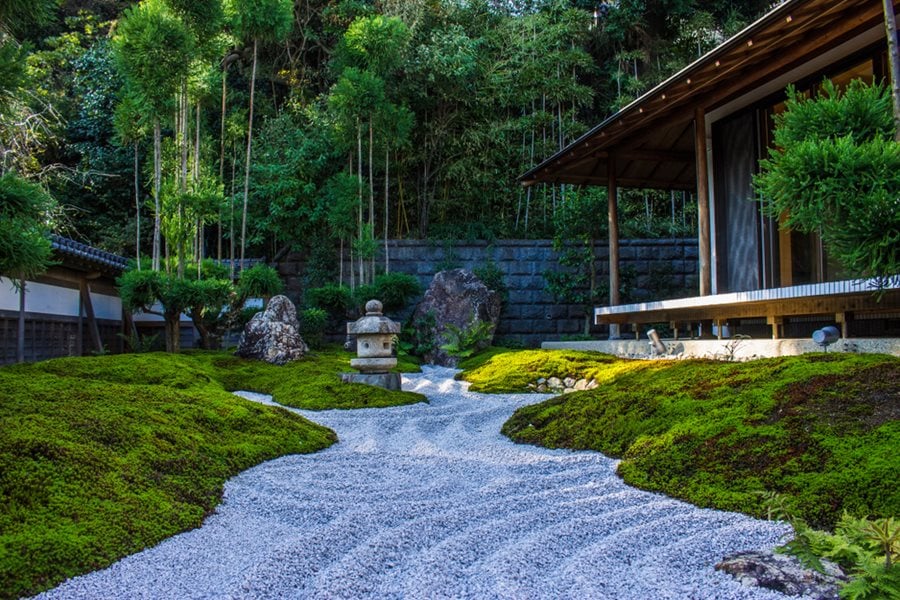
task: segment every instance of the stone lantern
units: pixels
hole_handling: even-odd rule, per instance
[[[379,386],[392,390],[400,390],[400,374],[389,372],[398,363],[392,352],[393,337],[400,333],[401,325],[382,315],[382,303],[377,300],[371,300],[365,304],[366,315],[354,322],[348,324],[348,333],[357,337],[357,358],[351,360],[350,365],[361,373],[344,373],[341,378],[345,382],[362,383]]]

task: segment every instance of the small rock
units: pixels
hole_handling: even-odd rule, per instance
[[[551,388],[559,388],[563,387],[563,381],[556,377],[550,377],[547,381],[547,385]]]
[[[548,386],[544,383],[537,385],[537,392],[541,393],[545,393],[549,390]]]
[[[576,391],[574,388],[564,388],[562,391],[563,394],[567,394],[572,393]]]
[[[573,386],[575,390],[580,391],[586,390],[588,385],[588,383],[587,379],[583,378],[575,382],[574,386]]]
[[[591,379],[589,383],[587,384],[587,388],[585,389],[591,390],[596,388],[600,385],[598,383],[595,379]]]
[[[819,600],[837,600],[840,583],[848,579],[838,566],[828,561],[823,561],[828,575],[804,567],[796,557],[768,552],[743,552],[726,558],[714,568],[730,574],[744,585],[767,588],[789,595],[810,597]]]
[[[566,377],[563,381],[564,384],[566,388],[573,388],[575,385],[576,381],[574,378],[570,377]]]
[[[543,377],[542,377],[538,379],[536,383],[539,385],[548,383],[547,382],[547,379]]]

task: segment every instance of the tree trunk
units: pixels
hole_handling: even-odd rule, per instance
[[[373,147],[373,125],[371,116],[370,116],[368,128],[369,128],[368,168],[369,172],[369,219],[371,242],[375,240],[375,224],[374,201],[374,190]],[[370,284],[374,280],[375,264],[375,257],[374,252],[370,258],[370,267],[369,280]]]
[[[219,181],[224,184],[225,137],[226,107],[226,93],[227,67],[223,61],[222,72],[222,88],[221,103],[220,126],[220,148]],[[222,261],[223,241],[223,231],[222,214],[220,209],[218,217],[217,248],[217,260]]]
[[[385,274],[389,273],[389,251],[388,247],[389,213],[389,149],[386,144],[385,149],[385,163],[384,186],[384,211],[383,218],[384,254]]]
[[[165,325],[166,351],[170,353],[178,353],[180,349],[180,314],[173,315],[167,310],[164,315]]]
[[[135,139],[134,146],[134,181],[136,212],[136,245],[135,250],[137,270],[141,270],[140,260],[141,238],[141,222],[140,199],[139,170],[139,142]]]
[[[358,163],[357,167],[358,177],[358,226],[357,239],[361,242],[363,235],[363,189],[362,166],[362,137],[361,122],[357,118],[357,145]],[[365,283],[364,274],[364,263],[360,252],[359,261],[359,272],[358,270],[359,284],[362,285]]]
[[[154,199],[154,227],[152,257],[152,270],[156,271],[160,271],[161,255],[161,220],[160,209],[161,167],[161,127],[158,117],[154,121],[153,143],[154,147],[154,185],[153,189]]]
[[[193,171],[193,180],[196,185],[200,180],[200,129],[201,125],[200,118],[201,108],[199,100],[196,105],[195,136],[194,152]],[[201,273],[201,264],[204,258],[204,238],[205,234],[204,225],[205,214],[198,212],[196,228],[197,248],[195,255],[197,262],[197,274],[199,280]]]
[[[251,159],[252,135],[254,106],[255,84],[255,79],[257,64],[257,40],[254,38],[251,77],[251,82],[249,108],[248,127],[246,154],[243,197],[242,220],[240,261],[242,270],[245,256],[247,211],[248,207],[249,182]]]
[[[234,280],[235,272],[235,243],[234,220],[234,203],[236,192],[236,141],[232,146],[231,177],[231,194],[229,198],[230,224],[229,222],[230,231],[229,235],[230,257],[230,275],[232,280]]]
[[[883,0],[886,33],[888,48],[888,60],[890,72],[890,80],[893,105],[893,112],[895,128],[895,133],[894,137],[895,141],[900,141],[900,56],[898,56],[898,52],[897,29],[894,9],[893,0]]]

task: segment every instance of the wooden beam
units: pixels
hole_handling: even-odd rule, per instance
[[[705,115],[702,107],[696,107],[694,121],[696,162],[697,172],[696,176],[698,209],[699,265],[700,276],[699,287],[700,296],[710,295],[712,291],[711,286],[711,249],[707,153]]]
[[[588,156],[599,158],[606,158],[613,156],[618,159],[626,161],[671,162],[688,163],[693,163],[695,159],[694,154],[690,152],[659,149],[652,149],[616,150],[614,149],[598,151]]]
[[[83,308],[88,320],[88,328],[94,348],[97,352],[101,352],[103,349],[98,325],[93,308],[90,293],[90,288],[87,280],[83,280],[80,286],[80,294]]]
[[[620,258],[619,245],[619,236],[617,198],[616,157],[608,157],[607,162],[608,219],[609,269],[609,297],[610,305],[620,305],[620,295],[619,290],[620,286],[619,263]],[[619,335],[618,326],[610,325],[609,339],[617,339]]]

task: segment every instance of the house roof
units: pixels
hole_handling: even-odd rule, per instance
[[[126,269],[128,262],[126,258],[62,236],[55,234],[51,234],[51,246],[54,252],[68,264],[73,263],[72,266],[77,266],[89,270],[118,273]]]
[[[565,148],[522,175],[518,179],[525,186],[541,182],[595,185],[606,185],[609,177],[608,165],[613,158],[617,184],[622,187],[648,187],[666,189],[694,189],[696,185],[694,145],[694,115],[698,108],[708,113],[771,80],[883,23],[882,3],[877,0],[788,0],[725,42],[661,83],[590,130]]]

